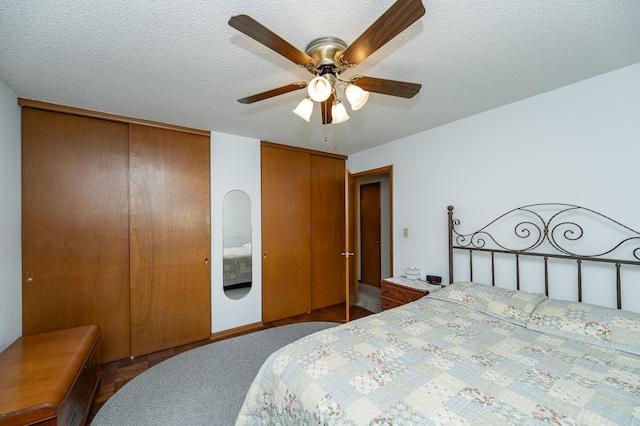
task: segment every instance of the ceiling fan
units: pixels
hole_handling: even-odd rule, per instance
[[[316,76],[309,83],[301,81],[243,98],[237,100],[241,103],[248,104],[301,89],[308,88],[309,96],[304,99],[293,112],[309,122],[314,100],[321,104],[322,124],[345,122],[349,118],[343,105],[336,95],[335,85],[339,83],[345,85],[345,93],[354,111],[361,108],[367,100],[370,92],[406,98],[411,98],[417,94],[421,88],[420,84],[362,76],[355,76],[346,80],[340,77],[341,73],[357,65],[424,15],[425,9],[421,0],[398,0],[350,45],[335,37],[322,37],[311,41],[303,52],[249,16],[242,14],[230,17],[229,25],[309,71]]]

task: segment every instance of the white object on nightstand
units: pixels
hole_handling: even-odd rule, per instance
[[[409,279],[416,280],[420,279],[421,270],[419,267],[413,266],[406,269],[406,277]]]

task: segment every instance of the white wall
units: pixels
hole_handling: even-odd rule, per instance
[[[347,165],[352,174],[393,164],[394,248],[394,275],[400,275],[408,265],[422,266],[422,273],[441,275],[444,282],[448,282],[447,236],[447,205],[453,205],[457,216],[462,222],[478,228],[497,216],[515,207],[538,202],[558,202],[571,203],[594,209],[640,232],[640,179],[638,174],[640,154],[640,63],[603,75],[408,137],[350,156]],[[623,291],[623,308],[640,312],[640,297],[633,297]],[[585,302],[599,303],[598,297],[585,295]],[[402,238],[402,228],[409,228],[409,238]]]
[[[21,262],[21,122],[21,114],[16,95],[9,90],[7,86],[0,82],[0,234],[0,352],[22,335]]]
[[[213,333],[262,321],[261,254],[261,203],[260,166],[260,140],[252,139],[215,132],[211,132],[211,269],[212,327]],[[252,268],[253,278],[251,290],[246,297],[236,300],[229,299],[224,293],[222,275],[222,208],[224,195],[233,190],[241,190],[249,195],[251,202],[251,219],[253,231],[253,247]]]

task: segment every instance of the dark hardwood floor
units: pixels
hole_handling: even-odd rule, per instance
[[[310,313],[268,323],[258,328],[215,339],[208,339],[150,354],[137,357],[133,359],[128,358],[101,365],[101,377],[100,386],[88,417],[87,424],[89,424],[97,412],[110,397],[128,382],[149,368],[165,360],[188,350],[229,338],[274,327],[290,324],[303,322],[324,321],[340,323],[344,322],[346,316],[344,303],[314,311]],[[360,307],[356,306],[352,315],[354,319],[371,315],[372,313]]]

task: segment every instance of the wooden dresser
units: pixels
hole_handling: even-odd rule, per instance
[[[381,304],[382,310],[394,308],[413,301],[417,300],[433,291],[441,288],[443,286],[428,283],[424,281],[407,279],[406,277],[393,277],[381,280]]]
[[[0,354],[0,425],[84,425],[98,387],[100,363],[100,328],[95,325],[91,325],[21,337]]]

